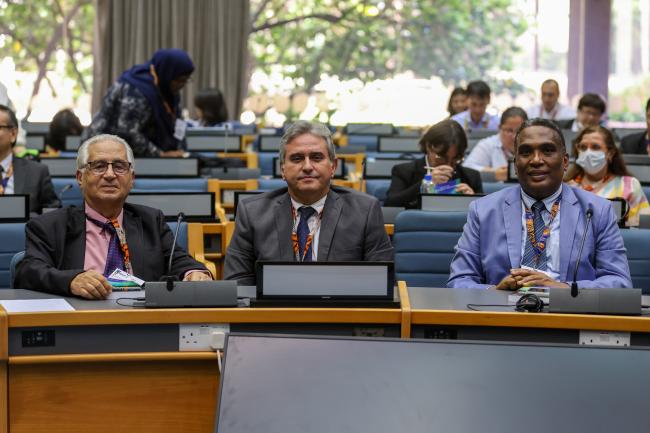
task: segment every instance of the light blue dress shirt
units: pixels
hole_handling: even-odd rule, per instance
[[[476,123],[472,121],[471,116],[469,110],[466,110],[451,117],[451,119],[455,121],[461,125],[464,130],[479,130],[477,129],[498,130],[499,122],[500,118],[496,115],[491,115],[486,112],[483,116],[480,121]]]

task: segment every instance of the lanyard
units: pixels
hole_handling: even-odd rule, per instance
[[[320,227],[322,219],[323,209],[318,213],[316,225],[315,225],[313,230],[309,233],[307,239],[303,252],[302,256],[300,256],[299,249],[299,242],[297,232],[297,228],[299,223],[297,214],[293,206],[291,206],[292,216],[292,232],[291,236],[293,248],[294,255],[297,261],[303,262],[309,249],[311,248],[313,241],[314,236]]]
[[[471,118],[471,114],[468,113],[467,117],[464,120],[464,129],[467,130],[468,130],[469,122]],[[489,122],[489,117],[488,119],[480,121],[478,126],[482,125],[483,130],[484,129],[487,129]]]
[[[539,257],[545,250],[547,240],[550,235],[550,227],[558,213],[560,208],[561,194],[555,201],[552,206],[550,214],[550,219],[547,225],[544,227],[542,235],[540,239],[536,239],[532,211],[525,205],[526,226],[528,238],[535,252],[535,260],[537,261]]]
[[[175,112],[167,102],[160,91],[159,84],[159,80],[156,72],[155,71],[154,65],[150,65],[150,72],[154,80],[154,83],[159,92],[163,105],[165,109],[172,119],[173,120],[175,120],[176,116]]]
[[[1,173],[0,176],[0,181],[1,185],[0,190],[0,194],[2,194],[6,188],[10,179],[13,174],[13,164],[11,164],[6,172],[6,174],[4,177]]]
[[[110,231],[109,225],[113,227],[117,236],[119,242],[124,264],[125,271],[133,276],[133,271],[132,266],[130,262],[130,255],[125,233],[124,229],[120,226],[118,220],[115,218],[111,219],[104,223],[86,215],[87,219],[92,222],[106,231]],[[112,240],[112,232],[111,234],[111,242]]]

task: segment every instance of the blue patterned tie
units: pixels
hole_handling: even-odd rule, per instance
[[[115,227],[109,222],[101,222],[86,215],[86,217],[89,221],[111,234],[106,260],[105,268],[103,272],[103,275],[108,278],[115,269],[125,270],[124,261],[121,251],[119,239]]]
[[[539,257],[537,263],[535,260],[535,251],[528,236],[526,236],[526,242],[524,254],[521,265],[545,271],[547,270],[547,260],[546,247]],[[535,235],[535,240],[539,241],[542,237],[545,225],[544,221],[542,217],[542,212],[545,208],[543,201],[537,201],[532,205],[531,210],[533,215],[533,219]],[[545,244],[547,245],[550,240],[550,235]]]
[[[298,209],[300,216],[299,225],[298,223],[297,232],[299,247],[299,257],[306,262],[311,262],[312,260],[313,240],[306,253],[304,253],[308,237],[310,232],[308,224],[309,219],[317,212],[314,208],[307,206],[303,206]]]

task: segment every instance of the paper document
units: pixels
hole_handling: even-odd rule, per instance
[[[0,300],[0,306],[1,304],[8,313],[30,312],[40,312],[63,311],[74,311],[74,308],[64,299],[29,299],[25,300]]]

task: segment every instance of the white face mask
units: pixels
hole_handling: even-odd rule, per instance
[[[576,162],[579,165],[583,168],[585,172],[592,175],[597,173],[604,168],[607,163],[606,153],[602,151],[595,151],[588,149],[580,152]]]

